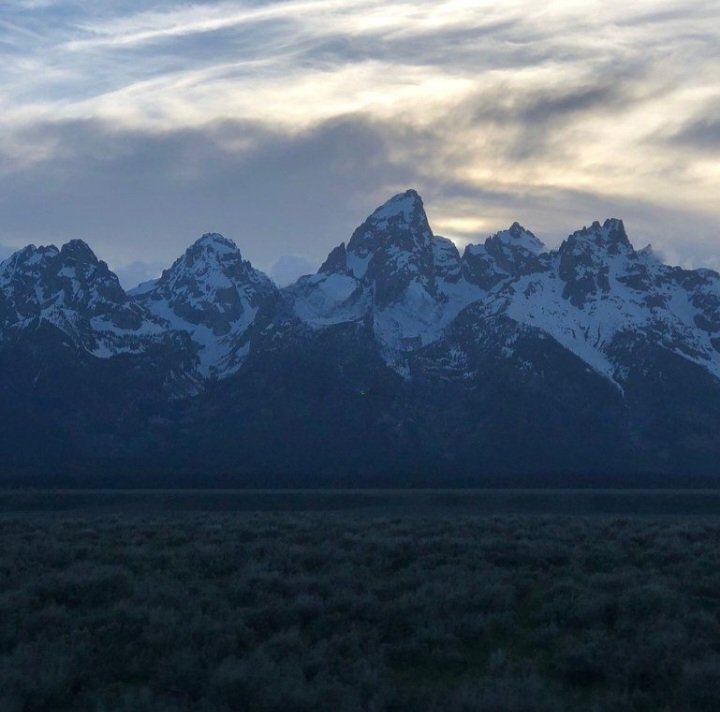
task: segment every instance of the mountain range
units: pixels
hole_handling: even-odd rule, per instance
[[[708,269],[689,270],[665,265],[650,247],[635,250],[621,220],[611,219],[582,228],[551,250],[519,223],[459,252],[452,241],[433,234],[419,194],[412,189],[391,198],[328,255],[318,272],[281,289],[244,259],[234,242],[214,232],[202,236],[158,278],[125,293],[114,273],[79,239],[57,248],[28,246],[0,263],[0,482],[19,483],[330,485],[479,484],[508,481],[544,482],[558,476],[569,482],[664,482],[668,478],[714,478],[720,451],[720,275]]]

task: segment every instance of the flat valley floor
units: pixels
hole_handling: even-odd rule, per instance
[[[720,491],[621,490],[317,491],[26,491],[0,491],[0,708],[4,712],[67,711],[396,710],[614,710],[720,710]]]

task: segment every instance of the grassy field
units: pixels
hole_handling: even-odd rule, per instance
[[[542,710],[720,710],[720,519],[716,492],[370,492],[5,492],[0,495],[0,711],[111,711],[352,710],[484,710],[503,712]]]

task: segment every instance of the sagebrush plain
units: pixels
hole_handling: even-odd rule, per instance
[[[205,511],[142,511],[140,493],[134,506],[118,506],[123,496],[108,494],[97,500],[106,509],[52,509],[57,495],[4,495],[0,531],[0,708],[6,712],[109,710],[147,711],[314,710],[716,710],[720,708],[720,519],[706,512],[711,494],[686,494],[701,517],[680,512],[641,516],[606,514],[574,516],[555,513],[471,513],[455,495],[455,507],[401,509],[397,504],[337,508],[337,500],[326,500],[320,511],[301,511],[309,493],[284,496],[275,511],[220,511],[223,494],[207,495]],[[527,510],[527,492],[517,500]],[[28,511],[12,511],[21,500]],[[507,493],[496,502],[513,502]]]

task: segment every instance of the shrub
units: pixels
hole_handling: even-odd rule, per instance
[[[403,711],[408,710],[720,710],[720,525],[704,521],[667,522],[545,517],[381,517],[346,514],[189,514],[47,517],[35,515],[0,518],[0,708],[3,712],[133,710],[228,712],[235,710]]]

